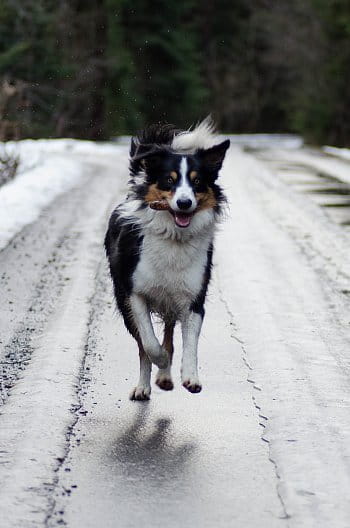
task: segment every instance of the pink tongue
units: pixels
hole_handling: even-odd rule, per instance
[[[188,227],[190,223],[192,216],[193,215],[187,214],[175,213],[175,223],[180,227]]]

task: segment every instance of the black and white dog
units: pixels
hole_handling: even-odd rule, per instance
[[[152,125],[132,140],[130,155],[131,179],[129,183],[130,191],[126,199],[114,211],[111,216],[105,242],[117,304],[127,328],[138,344],[140,360],[140,379],[130,398],[136,400],[148,400],[151,392],[150,382],[152,363],[159,367],[155,383],[164,390],[172,390],[171,365],[173,351],[173,333],[176,322],[180,321],[182,326],[183,352],[181,372],[183,386],[192,393],[199,393],[202,387],[198,377],[197,364],[197,345],[204,315],[204,306],[207,289],[211,274],[214,232],[226,200],[222,190],[216,183],[230,140],[218,143],[211,120],[207,118],[190,131],[181,131],[170,125]],[[152,324],[151,313],[159,314],[164,323],[164,339],[161,346],[156,336]]]

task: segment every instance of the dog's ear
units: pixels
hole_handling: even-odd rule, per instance
[[[161,166],[163,160],[167,153],[165,149],[161,147],[149,144],[141,144],[136,147],[136,151],[130,159],[132,170],[135,174],[136,173],[143,170],[149,177],[152,172],[153,176]]]
[[[209,172],[213,174],[218,172],[221,168],[226,152],[230,145],[230,140],[228,139],[223,142],[208,149],[200,149],[197,154],[201,161],[203,167]]]
[[[153,145],[142,144],[138,146],[136,154],[133,156],[132,160],[140,163],[140,165],[144,167],[152,165],[152,166],[156,165],[165,157],[166,153],[166,149]]]

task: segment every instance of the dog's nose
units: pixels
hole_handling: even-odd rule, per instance
[[[179,209],[184,210],[189,209],[192,205],[192,200],[190,199],[178,199],[176,203],[179,208]]]

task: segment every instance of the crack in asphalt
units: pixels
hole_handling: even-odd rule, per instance
[[[248,370],[247,378],[247,382],[252,384],[253,389],[258,391],[262,390],[250,376],[250,373],[253,373],[254,369],[249,362],[247,351],[242,340],[237,336],[238,330],[233,313],[230,308],[228,303],[224,296],[220,282],[218,270],[215,271],[216,281],[218,286],[219,298],[225,309],[231,326],[233,330],[231,336],[234,339],[239,343],[242,351],[242,360]],[[277,480],[276,487],[276,493],[282,508],[283,514],[281,518],[286,520],[291,519],[291,515],[288,513],[286,504],[279,489],[281,481],[281,477],[279,471],[277,463],[273,458],[271,454],[271,442],[265,437],[266,423],[268,421],[268,417],[262,414],[261,407],[258,405],[256,397],[252,393],[252,401],[255,408],[258,411],[259,423],[263,430],[260,437],[262,441],[268,444],[269,455],[267,459],[272,463]],[[290,527],[287,522],[287,527]]]

